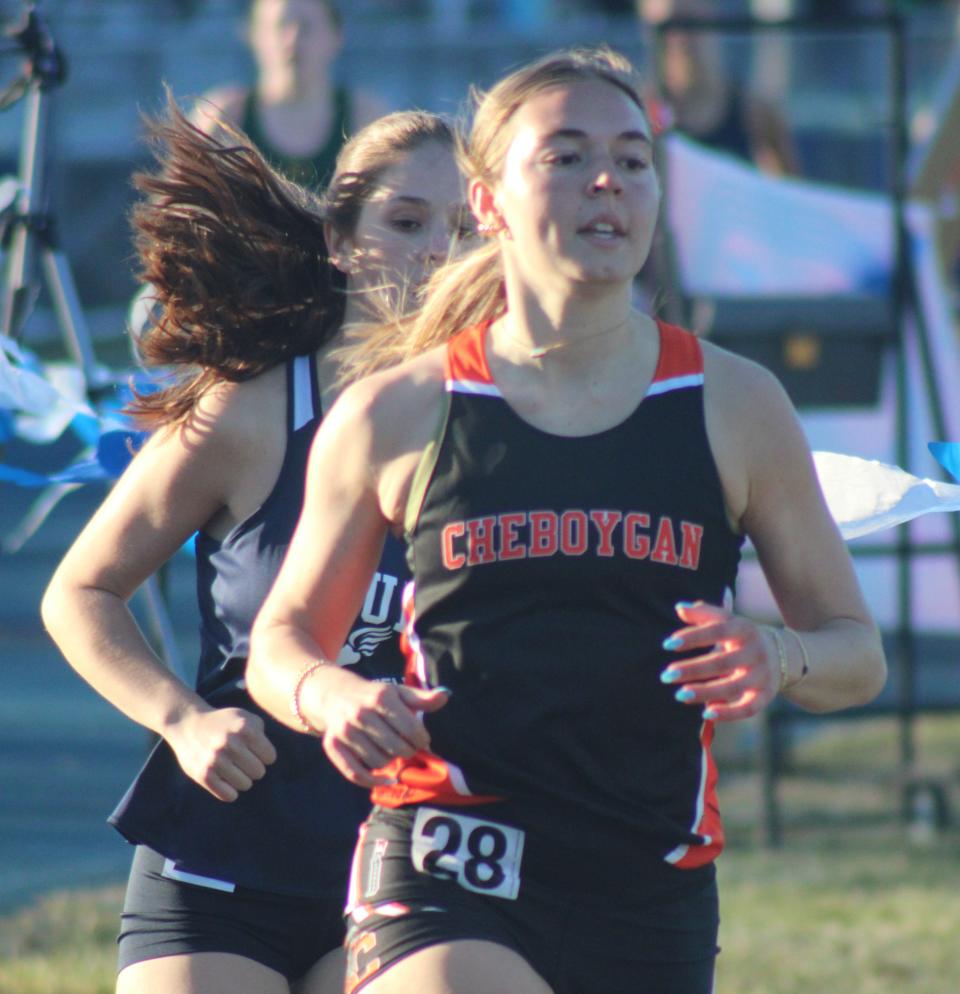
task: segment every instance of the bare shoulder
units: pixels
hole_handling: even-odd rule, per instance
[[[217,480],[216,488],[225,503],[231,488],[231,482],[240,463],[257,457],[273,439],[266,427],[273,419],[272,412],[282,411],[283,397],[273,397],[268,385],[274,376],[268,374],[245,383],[218,382],[207,389],[184,419],[158,427],[143,446],[130,468],[139,472],[173,481],[182,476],[200,488],[205,480]],[[284,427],[280,420],[278,434]]]
[[[708,341],[702,343],[705,375],[705,392],[708,416],[722,417],[726,426],[742,431],[771,428],[765,419],[772,418],[775,424],[780,422],[791,423],[796,420],[793,406],[783,386],[773,373],[758,363],[720,347]]]
[[[705,378],[704,397],[706,426],[711,449],[724,488],[728,516],[734,528],[741,530],[749,526],[749,511],[762,491],[770,491],[770,483],[777,482],[792,490],[807,485],[812,477],[812,462],[803,428],[788,395],[776,377],[762,365],[704,341],[703,346]]]
[[[242,122],[244,106],[249,93],[249,88],[238,84],[226,84],[208,90],[199,97],[190,114],[191,121],[204,132],[211,133],[224,123],[237,128]]]
[[[196,466],[195,473],[219,473],[228,492],[247,466],[265,466],[270,460],[270,453],[279,446],[282,455],[285,433],[285,385],[282,366],[243,382],[221,381],[210,386],[198,400],[189,415],[181,422],[165,427],[157,433],[162,444],[180,449],[186,458]]]
[[[357,427],[364,425],[369,429],[374,450],[386,458],[399,447],[408,447],[423,438],[425,444],[436,422],[444,389],[444,349],[440,347],[392,368],[377,372],[348,387],[335,404],[331,416]]]
[[[186,442],[190,444],[221,448],[228,453],[243,453],[248,460],[251,447],[260,448],[282,438],[285,432],[286,392],[285,367],[280,365],[246,381],[218,383],[205,392],[198,402],[194,411],[180,429]]]
[[[282,364],[247,381],[218,384],[206,392],[187,421],[178,428],[179,444],[193,468],[190,475],[200,485],[201,480],[209,481],[208,486],[219,495],[221,510],[206,523],[205,529],[215,536],[221,536],[260,507],[272,491],[282,467],[286,449],[287,426],[285,369]]]
[[[397,528],[402,521],[410,486],[426,447],[435,436],[444,412],[444,351],[441,347],[393,368],[373,374],[346,389],[338,399],[317,436],[311,458],[312,476],[327,481],[335,475],[340,483],[351,478],[358,489],[374,496],[382,517]]]

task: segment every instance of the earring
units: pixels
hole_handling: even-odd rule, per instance
[[[504,225],[502,219],[498,217],[495,222],[482,222],[477,225],[477,233],[483,236],[490,236],[498,233],[504,229]]]
[[[355,251],[347,255],[338,254],[329,256],[330,263],[343,274],[348,276],[356,274],[359,268]]]

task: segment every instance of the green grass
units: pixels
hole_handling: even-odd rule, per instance
[[[960,994],[960,717],[922,718],[917,727],[917,773],[942,779],[953,812],[953,824],[931,841],[915,845],[899,819],[897,730],[893,720],[831,724],[825,733],[795,746],[791,753],[790,771],[779,784],[785,835],[781,849],[771,850],[759,846],[760,793],[755,772],[733,762],[721,781],[721,797],[730,843],[719,862],[722,916],[717,994]],[[106,890],[54,894],[0,921],[0,994],[109,994],[113,989],[116,933],[122,890],[117,886]]]
[[[757,775],[747,771],[721,780],[721,799],[730,845],[719,861],[722,918],[716,994],[960,994],[960,717],[925,717],[916,724],[914,775],[936,780],[945,791],[953,817],[949,826],[933,838],[917,843],[899,816],[901,803],[898,730],[894,719],[826,724],[826,732],[794,747],[777,789],[785,835],[780,849],[763,849],[759,844],[762,807]]]
[[[718,994],[954,994],[960,991],[960,836],[955,832],[922,851],[857,832],[826,833],[817,841],[811,837],[775,852],[733,848],[720,858],[722,920],[718,969]]]
[[[115,942],[122,899],[122,887],[116,886],[104,889],[66,892],[49,895],[31,906],[0,920],[0,994],[113,994],[116,954]]]

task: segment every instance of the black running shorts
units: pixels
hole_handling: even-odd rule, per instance
[[[677,888],[665,890],[659,878],[652,898],[632,887],[595,892],[565,887],[561,867],[550,877],[529,847],[532,843],[526,831],[488,817],[490,809],[413,807],[391,810],[376,807],[361,830],[351,878],[347,923],[347,993],[352,994],[393,963],[427,946],[467,939],[485,940],[510,948],[523,957],[557,994],[711,994],[717,952],[718,910],[716,881],[712,866],[694,872],[675,869]]]
[[[217,888],[217,882],[185,874],[158,853],[144,846],[138,846],[133,860],[122,913],[119,939],[118,969],[153,958],[207,952],[228,953],[246,957],[284,975],[290,982],[302,976],[325,953],[342,945],[344,933],[342,899],[311,900],[236,887],[232,892]]]

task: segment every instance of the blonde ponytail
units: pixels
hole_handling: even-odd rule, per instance
[[[380,323],[359,325],[346,330],[344,346],[336,352],[340,367],[339,382],[348,383],[381,369],[395,365],[445,342],[460,330],[497,317],[504,307],[503,281],[499,252],[496,243],[486,243],[437,269],[421,292],[422,304],[411,313],[403,314],[403,302],[380,305]]]

